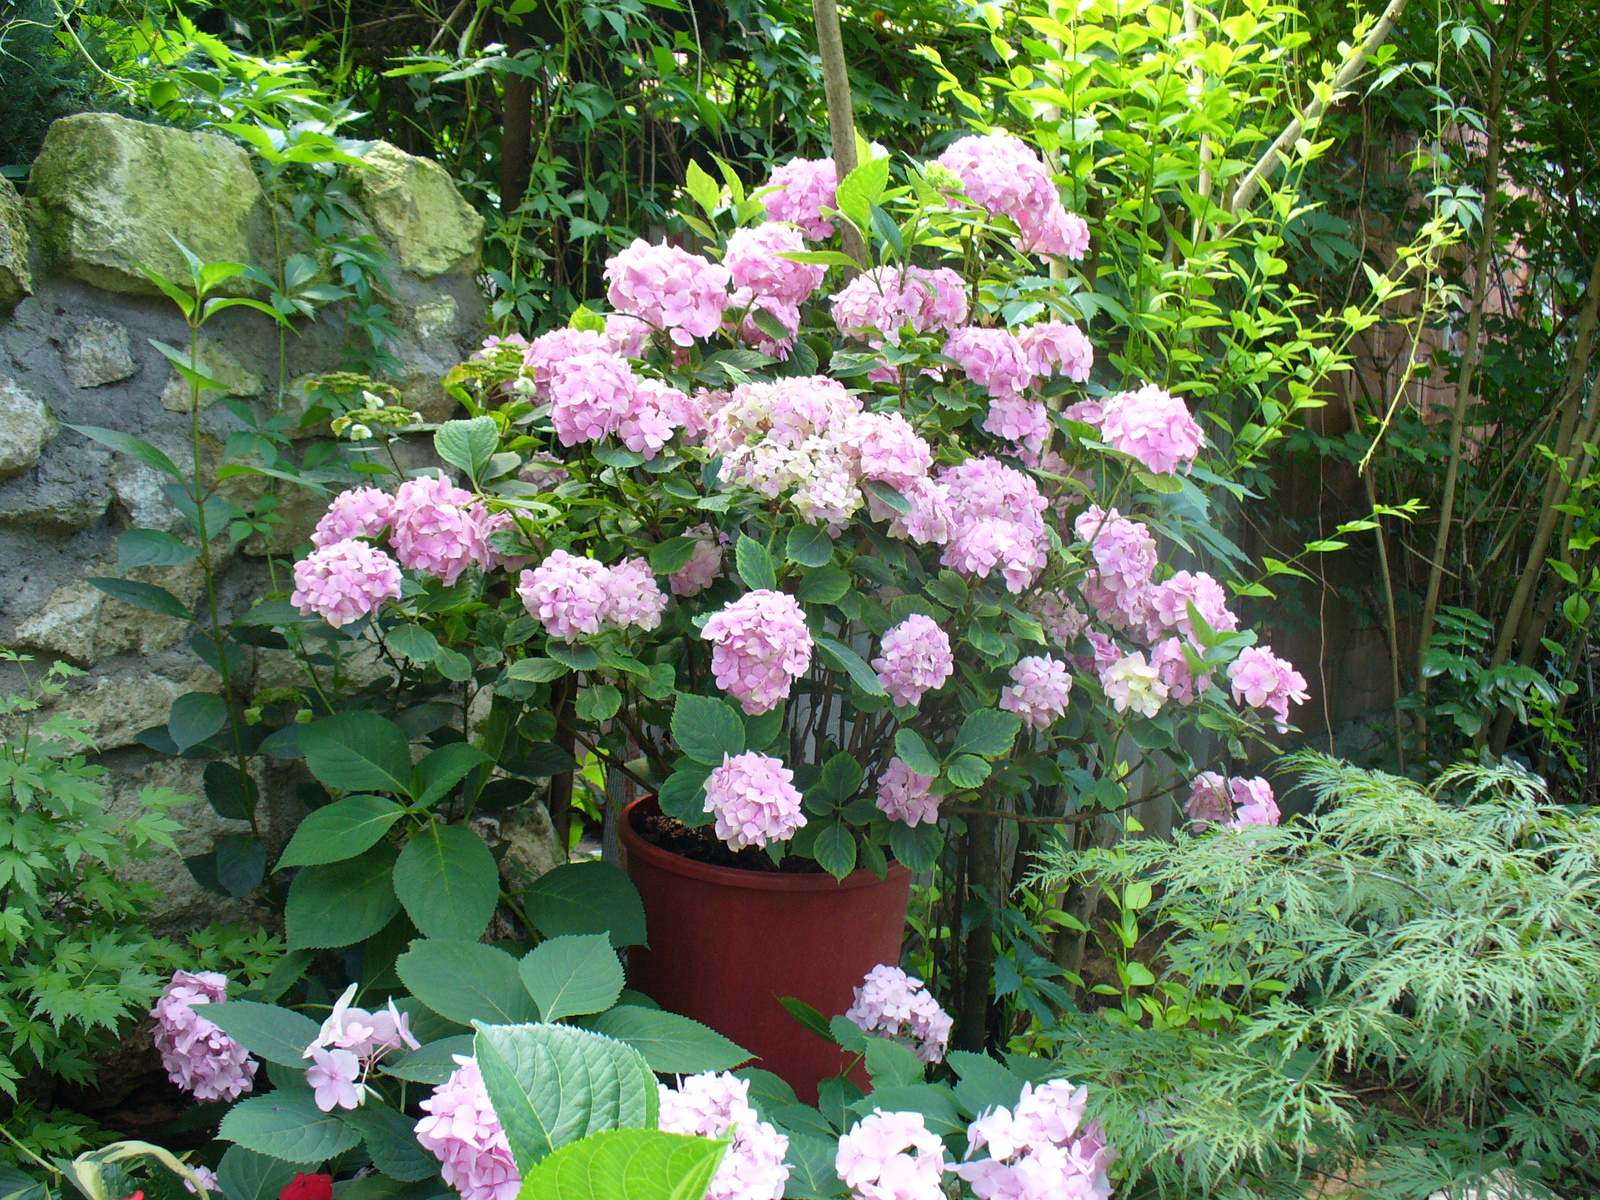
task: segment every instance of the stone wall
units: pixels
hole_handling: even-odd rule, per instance
[[[85,669],[58,707],[85,722],[107,766],[116,804],[132,804],[143,787],[168,787],[199,797],[202,762],[159,756],[136,741],[140,730],[164,723],[171,700],[186,691],[216,687],[216,677],[187,645],[182,624],[111,599],[83,579],[118,574],[116,536],[130,526],[178,531],[183,518],[163,493],[161,474],[93,443],[68,427],[93,424],[138,434],[182,465],[194,461],[187,388],[149,339],[186,347],[188,332],[179,311],[138,269],[141,263],[172,279],[189,275],[174,237],[205,259],[245,262],[273,272],[288,222],[277,225],[245,151],[219,136],[171,129],[105,114],[80,114],[55,123],[35,164],[23,198],[0,177],[0,644]],[[443,168],[380,142],[349,180],[366,231],[376,235],[393,261],[387,302],[401,336],[389,347],[403,366],[393,384],[430,422],[447,419],[453,406],[438,378],[476,346],[483,329],[483,301],[476,280],[483,220],[458,195]],[[228,393],[266,412],[297,412],[305,378],[338,369],[345,332],[336,304],[297,326],[282,347],[274,324],[262,314],[236,307],[210,321],[202,338],[201,361]],[[180,927],[241,910],[198,888],[175,856],[142,867],[168,897],[161,924]],[[267,588],[264,546],[249,541],[235,551],[223,537],[214,542],[225,607],[240,611]],[[281,844],[297,815],[291,770],[262,782],[268,841]],[[180,840],[187,854],[209,850],[217,833],[244,825],[221,819],[201,800],[174,810],[189,830]],[[286,554],[306,538],[322,507],[310,493],[292,489],[274,548]],[[201,459],[214,465],[238,419],[207,392],[198,424]],[[204,582],[196,563],[174,568],[134,568],[127,577],[160,584],[190,604]],[[264,653],[246,663],[245,687],[270,684],[281,667]],[[0,687],[14,691],[20,682],[13,671]],[[245,478],[225,485],[250,496]]]

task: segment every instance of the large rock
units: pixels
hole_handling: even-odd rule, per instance
[[[463,200],[448,174],[438,163],[410,155],[381,140],[363,157],[368,169],[353,168],[350,175],[351,187],[378,233],[394,246],[400,267],[423,279],[477,268],[484,225],[483,218]]]
[[[0,522],[43,533],[68,534],[91,527],[104,515],[111,502],[110,478],[113,465],[113,454],[93,444],[64,448],[58,438],[45,449],[32,469],[0,484]]]
[[[75,581],[56,589],[41,607],[18,626],[11,640],[16,647],[53,658],[62,658],[80,667],[89,666],[95,659],[95,639],[103,594],[90,583]]]
[[[59,119],[51,127],[30,175],[29,193],[47,259],[62,273],[113,292],[157,294],[159,290],[142,275],[140,262],[165,278],[187,282],[191,271],[172,238],[206,261],[251,262],[251,225],[266,220],[266,199],[245,150],[220,136],[161,127],[106,113],[83,113]],[[233,291],[248,291],[252,285],[235,279]]]
[[[18,302],[34,290],[28,260],[28,238],[23,216],[23,207],[21,199],[10,181],[0,176],[0,316],[7,315]]]
[[[188,685],[154,673],[146,667],[132,667],[93,677],[77,690],[69,691],[54,708],[57,713],[83,722],[90,739],[99,751],[104,752],[135,745],[137,734],[147,728],[165,723],[172,702],[179,696],[195,689]]]
[[[119,322],[97,317],[88,320],[69,338],[62,352],[63,369],[69,381],[79,388],[91,388],[125,379],[136,373],[138,367],[132,357],[128,329]]]
[[[43,403],[26,392],[9,378],[0,378],[0,479],[10,478],[33,467],[46,446],[59,430],[59,426]]]

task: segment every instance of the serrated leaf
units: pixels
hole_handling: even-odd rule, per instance
[[[838,822],[831,822],[818,833],[812,847],[812,855],[819,865],[841,881],[855,869],[857,854],[855,837],[846,826]]]
[[[935,779],[940,774],[940,765],[938,759],[923,738],[912,729],[902,728],[896,732],[895,739],[896,755],[912,772]]]
[[[953,750],[954,754],[973,754],[988,758],[997,758],[1010,752],[1021,726],[1020,719],[1014,714],[996,709],[980,709],[968,715],[958,732]]]
[[[217,1169],[218,1181],[226,1200],[278,1200],[282,1191],[299,1172],[295,1164],[234,1145],[225,1152]]]
[[[472,1034],[463,1034],[448,1037],[424,1044],[421,1048],[398,1058],[385,1057],[381,1066],[384,1073],[404,1080],[436,1086],[445,1082],[456,1069],[455,1055],[469,1056],[473,1053]]]
[[[726,1151],[727,1141],[640,1129],[599,1132],[554,1152],[526,1174],[516,1200],[701,1200]]]
[[[192,619],[192,614],[172,593],[158,586],[141,582],[107,577],[85,577],[85,581],[111,597],[142,609],[186,623]]]
[[[476,1020],[509,1025],[535,1020],[538,1012],[518,973],[518,961],[504,951],[480,943],[420,939],[394,961],[397,974],[415,998],[444,1018],[464,1025]]]
[[[658,575],[668,575],[683,569],[692,558],[699,539],[685,536],[668,538],[651,549],[649,559],[652,572]]]
[[[128,529],[118,535],[118,569],[124,572],[132,568],[146,566],[171,566],[185,564],[199,555],[197,549],[169,533],[146,529]]]
[[[806,567],[821,567],[830,563],[834,543],[823,526],[796,526],[789,532],[786,543],[786,556],[790,561]]]
[[[303,1057],[305,1051],[318,1037],[320,1030],[318,1023],[299,1013],[278,1006],[242,1000],[206,1005],[205,1018],[215,1024],[252,1054],[266,1061],[304,1070],[310,1064]]]
[[[718,699],[687,693],[679,693],[674,704],[671,727],[674,740],[682,752],[695,761],[712,767],[721,766],[725,755],[738,755],[745,750],[745,729],[742,721],[729,705]]]
[[[585,1022],[588,1028],[628,1044],[640,1053],[653,1071],[666,1074],[694,1074],[706,1071],[726,1071],[750,1061],[752,1055],[722,1035],[689,1018],[673,1013],[623,1004]]]
[[[280,1090],[267,1095],[247,1098],[236,1103],[222,1120],[217,1136],[260,1154],[297,1164],[319,1164],[356,1146],[361,1136],[336,1113],[323,1113],[316,1107],[309,1090],[303,1092]]]
[[[461,469],[474,479],[478,478],[498,447],[499,435],[494,419],[488,415],[465,420],[453,420],[445,422],[434,435],[434,447],[444,461]]]
[[[439,652],[440,646],[435,636],[428,630],[413,624],[403,624],[391,630],[384,637],[391,650],[412,661],[423,664],[433,661]]]
[[[312,811],[304,818],[278,861],[276,869],[336,862],[358,855],[377,843],[404,812],[400,805],[385,797],[357,794]]]
[[[524,911],[545,938],[573,934],[606,933],[614,946],[646,945],[645,913],[638,891],[625,872],[610,863],[596,861],[562,864],[540,876],[522,894]]]
[[[344,1120],[361,1133],[368,1153],[376,1167],[388,1177],[405,1182],[414,1182],[428,1179],[438,1175],[439,1160],[421,1146],[415,1136],[416,1119],[405,1116],[381,1101],[369,1096],[362,1106],[344,1114]]]
[[[390,879],[396,855],[393,848],[380,844],[351,859],[302,868],[291,884],[285,912],[287,939],[291,949],[341,948],[359,943],[384,928],[401,909]]]
[[[524,956],[519,965],[519,975],[538,1007],[543,1022],[556,1022],[568,1017],[599,1013],[615,1004],[625,982],[621,962],[605,934],[569,935],[548,939]]]
[[[494,857],[481,837],[468,827],[432,822],[410,837],[393,868],[393,890],[424,937],[471,942],[483,935],[499,898],[499,873]]]
[[[815,643],[819,651],[838,669],[846,671],[857,687],[867,695],[880,696],[888,695],[873,669],[852,649],[836,639],[825,637],[815,637]]]
[[[536,683],[549,682],[570,672],[570,667],[551,658],[536,657],[524,659],[509,665],[506,670],[507,678]]]
[[[297,741],[309,769],[325,786],[347,792],[387,791],[408,795],[412,766],[409,744],[403,730],[393,722],[369,711],[343,712],[299,728]]]
[[[735,553],[736,568],[741,579],[751,590],[775,590],[777,586],[777,575],[771,556],[760,542],[746,534],[741,534],[736,544]]]
[[[167,729],[179,753],[207,740],[223,728],[228,718],[228,709],[222,698],[214,693],[191,692],[177,698],[172,704],[168,718]]]

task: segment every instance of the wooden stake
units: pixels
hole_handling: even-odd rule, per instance
[[[856,139],[853,115],[853,101],[848,77],[836,0],[812,0],[818,45],[824,76],[825,96],[837,178],[842,182],[856,167]],[[860,236],[848,222],[841,221],[843,249],[864,268],[869,265],[866,248]]]

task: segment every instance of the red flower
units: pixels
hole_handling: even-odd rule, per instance
[[[300,1173],[280,1192],[279,1200],[332,1200],[332,1179],[330,1174],[310,1174]]]

